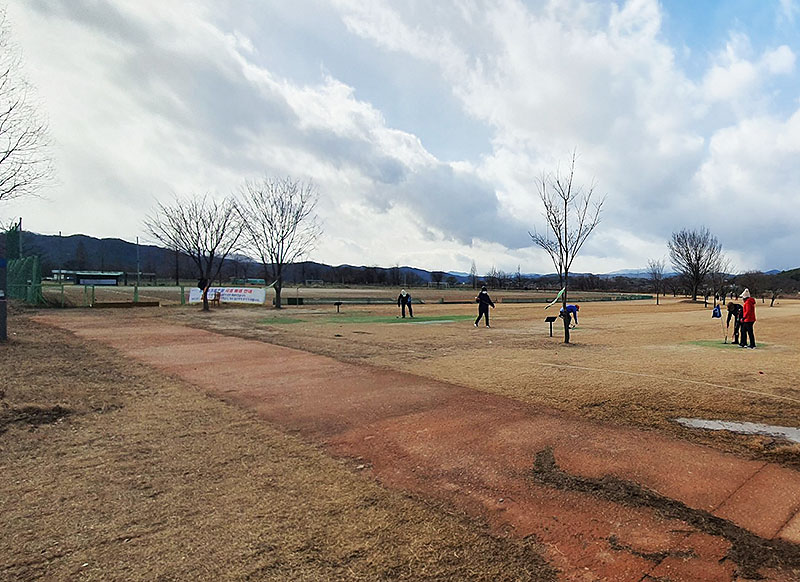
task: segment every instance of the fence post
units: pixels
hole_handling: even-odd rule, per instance
[[[180,305],[183,306],[186,304],[185,290],[185,286],[180,286],[180,290],[181,298]]]
[[[139,299],[139,292],[138,285],[134,285],[134,290],[133,301],[134,303],[138,303]]]
[[[95,287],[96,286],[92,285],[91,290],[91,306],[94,307],[95,303]]]
[[[7,261],[5,256],[0,255],[0,342],[7,342],[7,275],[6,271],[7,267]]]

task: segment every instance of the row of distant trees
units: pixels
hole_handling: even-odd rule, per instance
[[[800,275],[793,273],[766,274],[758,271],[750,271],[736,275],[730,259],[723,254],[721,242],[705,227],[697,229],[683,229],[673,233],[667,244],[671,263],[678,275],[667,278],[663,277],[666,264],[664,259],[649,260],[648,272],[652,287],[656,294],[657,304],[659,295],[668,289],[676,295],[679,291],[691,295],[693,302],[701,295],[706,302],[711,297],[716,305],[717,300],[724,304],[728,296],[737,296],[743,289],[748,288],[752,296],[765,298],[769,296],[772,304],[781,293],[796,293],[800,285]]]

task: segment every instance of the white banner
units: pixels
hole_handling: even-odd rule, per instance
[[[262,288],[236,287],[210,287],[208,291],[208,296],[210,300],[216,292],[220,292],[220,299],[221,303],[235,303],[264,304],[266,300],[266,289]],[[202,302],[202,290],[196,287],[190,288],[188,301],[190,304]]]

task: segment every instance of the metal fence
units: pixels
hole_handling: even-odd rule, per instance
[[[10,298],[19,299],[34,305],[43,303],[44,299],[42,293],[42,278],[39,257],[35,256],[9,260],[7,266],[7,293]]]

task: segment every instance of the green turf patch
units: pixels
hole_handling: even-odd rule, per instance
[[[452,315],[430,316],[415,316],[413,319],[408,317],[404,319],[396,316],[379,316],[357,315],[340,314],[336,316],[328,318],[326,323],[353,324],[378,323],[385,324],[408,324],[438,322],[464,321],[472,319],[472,315]]]
[[[301,323],[305,321],[297,318],[283,317],[275,317],[273,318],[266,318],[258,321],[259,324],[268,325],[273,325],[292,324]]]
[[[729,338],[727,345],[721,338],[720,340],[701,340],[686,342],[687,345],[695,345],[703,347],[722,348],[739,348],[738,344],[733,344]],[[760,347],[764,347],[768,344],[761,343],[757,343],[757,349]]]

